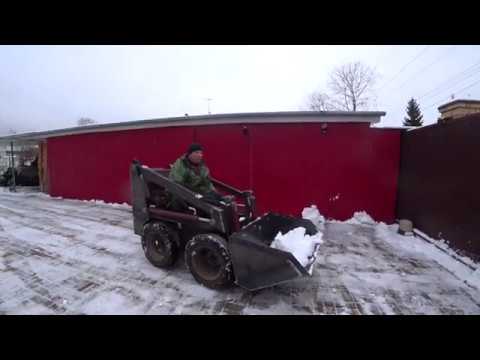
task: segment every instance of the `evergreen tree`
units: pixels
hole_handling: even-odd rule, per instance
[[[408,116],[404,118],[403,126],[422,126],[423,124],[423,116],[421,113],[418,103],[413,98],[409,100],[406,110]]]

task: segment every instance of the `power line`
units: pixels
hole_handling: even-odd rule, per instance
[[[418,99],[423,99],[431,97],[433,93],[434,94],[439,92],[438,90],[442,88],[446,85],[450,85],[452,83],[457,83],[460,78],[464,79],[460,80],[460,82],[463,81],[468,78],[475,74],[477,70],[476,66],[480,65],[480,61],[477,62],[466,69],[465,69],[459,73],[448,79],[439,85],[420,96],[419,95]],[[466,75],[468,76],[464,78],[465,74]]]
[[[429,109],[448,100],[450,98],[448,97],[446,98],[441,99],[443,100],[437,101],[435,102],[430,105],[423,108],[424,111]],[[472,87],[480,82],[480,79],[477,80],[477,81],[461,89],[454,91],[454,92],[458,93],[462,91],[466,90]],[[450,90],[453,88],[451,87],[445,90]],[[462,81],[465,80],[464,78]],[[442,93],[444,92],[443,90]],[[399,108],[400,110],[400,105]],[[403,108],[402,109],[403,111]]]
[[[479,70],[480,70],[480,66],[472,69],[457,79],[453,78],[449,81],[441,86],[434,88],[431,92],[430,90],[429,95],[421,97],[418,98],[423,100],[437,97],[438,95],[467,80],[473,76],[477,75]]]
[[[468,89],[474,86],[479,83],[480,83],[480,79],[477,79],[477,81],[463,88],[456,91],[458,93]],[[449,99],[450,98],[447,98],[440,101],[434,103],[425,108],[425,110],[430,108],[443,102]]]
[[[464,81],[478,74],[480,62],[479,60],[472,65],[461,71],[440,84],[436,87],[428,91],[417,98],[417,100],[424,99],[434,98],[448,90],[451,91],[452,87],[456,86],[460,84]],[[428,106],[422,110],[427,110],[431,108],[448,100],[449,98],[447,97]],[[478,84],[480,80],[478,80],[471,84],[467,85],[467,86],[456,91],[457,93],[468,89]],[[402,109],[403,112],[403,106]]]
[[[451,84],[450,86],[442,90],[440,90],[433,94],[429,96],[423,98],[423,102],[424,101],[427,99],[433,99],[438,97],[442,94],[448,91],[451,91],[452,88],[456,86],[461,85],[466,80],[467,80],[476,75],[480,73],[479,72],[480,68],[479,69],[475,69],[475,72],[470,74],[466,77],[462,79],[460,79]]]
[[[380,90],[389,84],[399,75],[411,64],[419,58],[430,46],[431,45],[427,45],[410,61],[405,65],[403,66],[399,72],[394,75],[391,79],[378,89],[379,90]]]
[[[449,91],[455,86],[470,78],[478,73],[478,65],[480,65],[480,61],[468,67],[442,83],[438,86],[430,90],[426,93],[419,97],[416,97],[417,101],[427,99],[434,98],[440,95],[446,91]]]
[[[389,52],[391,53],[388,53],[386,57],[384,56],[385,58],[381,60],[385,61],[390,58],[393,54],[392,53],[394,52]],[[379,64],[380,62],[380,57],[378,58],[377,59],[377,60],[374,66],[375,69]],[[390,47],[394,47],[392,46],[387,46]]]
[[[400,89],[405,85],[415,76],[424,72],[424,70],[425,70],[438,62],[445,57],[443,55],[447,53],[450,49],[454,47],[455,46],[451,46],[447,48],[445,52],[442,52],[442,55],[438,57],[432,62],[427,65],[417,72],[415,73],[406,80],[405,82],[395,89],[395,90],[399,90]]]
[[[456,91],[458,93],[459,93],[468,89],[474,86],[479,83],[480,83],[480,79],[477,79],[477,81],[463,88]],[[428,109],[431,108],[431,107],[443,102],[449,99],[450,98],[447,98],[435,103],[431,105],[424,109]]]

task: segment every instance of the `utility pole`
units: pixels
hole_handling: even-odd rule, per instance
[[[16,192],[16,187],[15,168],[14,158],[13,145],[13,141],[10,143],[11,147],[11,165],[12,177],[12,183],[10,187],[10,191],[15,192]]]

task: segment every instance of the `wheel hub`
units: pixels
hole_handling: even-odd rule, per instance
[[[213,280],[218,277],[218,276],[221,271],[221,260],[216,252],[208,248],[204,248],[197,250],[195,254],[192,259],[192,264],[195,268],[198,273],[204,278],[208,280]]]

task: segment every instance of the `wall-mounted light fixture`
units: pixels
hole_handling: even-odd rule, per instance
[[[328,127],[327,123],[323,123],[321,126],[321,132],[324,136],[327,132]]]
[[[244,135],[248,135],[249,131],[248,127],[247,126],[243,126],[242,128],[242,132]]]

